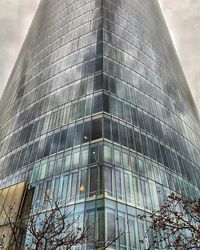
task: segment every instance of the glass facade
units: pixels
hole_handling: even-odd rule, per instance
[[[45,207],[46,199],[45,194],[50,191],[52,198],[60,202],[74,207],[75,213],[87,217],[90,222],[95,224],[94,237],[117,235],[121,230],[126,232],[109,248],[114,249],[144,249],[139,242],[143,237],[149,222],[140,220],[137,215],[143,213],[150,213],[159,208],[165,196],[173,192],[189,198],[199,196],[200,176],[200,132],[198,114],[173,46],[158,4],[156,0],[42,0],[0,102],[0,189],[24,181],[35,188],[32,207],[33,212]]]

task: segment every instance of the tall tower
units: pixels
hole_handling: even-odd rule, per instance
[[[2,189],[24,181],[34,188],[33,211],[44,205],[44,193],[50,189],[54,198],[63,204],[69,202],[74,205],[78,213],[87,214],[91,220],[101,221],[99,228],[95,233],[104,232],[108,238],[110,232],[124,228],[126,232],[113,247],[120,246],[120,249],[141,249],[139,239],[143,238],[146,224],[138,219],[137,214],[143,211],[149,213],[158,208],[165,196],[174,192],[190,198],[199,195],[200,173],[200,139],[198,114],[164,21],[157,0],[42,0],[0,102],[0,184]]]

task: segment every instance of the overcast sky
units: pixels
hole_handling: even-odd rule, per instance
[[[169,29],[180,60],[187,79],[197,105],[200,111],[200,0],[159,0]],[[0,96],[5,86],[14,64],[34,14],[40,0],[0,0]]]

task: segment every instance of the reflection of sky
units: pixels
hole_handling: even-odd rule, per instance
[[[0,0],[0,96],[1,94],[13,67],[26,33],[29,27],[37,6],[39,0],[33,0],[29,1],[25,0]]]
[[[169,0],[159,0],[169,27],[171,34],[188,81],[197,104],[200,109],[200,98],[198,98],[200,94],[200,73],[199,69],[200,63],[200,43],[199,45],[200,37],[200,1],[190,0],[183,0],[179,1]],[[0,85],[0,95],[4,87],[9,76],[14,63],[18,54],[18,53],[35,11],[39,0],[33,0],[29,1],[25,0],[1,0],[0,3],[0,71],[1,78]]]
[[[196,0],[159,0],[160,3],[163,10],[166,21],[176,48],[184,71],[189,84],[196,103],[200,112],[200,49],[200,1]]]

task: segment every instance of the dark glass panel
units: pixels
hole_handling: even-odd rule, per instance
[[[37,154],[39,143],[39,141],[38,141],[34,143],[33,146],[33,147],[30,159],[29,163],[30,163],[34,162]]]
[[[108,90],[108,76],[104,75],[103,76],[103,89]]]
[[[112,98],[110,95],[110,114],[111,114],[117,117],[118,116],[117,107],[117,102],[115,98]]]
[[[77,119],[84,117],[85,111],[85,99],[80,101],[79,100],[77,111]]]
[[[114,238],[116,234],[115,219],[115,215],[114,211],[112,212],[107,212],[107,218],[106,223],[107,223],[106,227],[107,231],[107,240],[111,239],[111,237],[112,239],[114,235]]]
[[[118,127],[118,123],[114,121],[112,121],[112,133],[113,141],[117,143],[119,143],[119,136]]]
[[[37,130],[39,122],[39,120],[37,121],[33,124],[33,127],[30,138],[30,141],[34,139],[36,135]]]
[[[142,160],[138,160],[138,170],[140,175],[145,176],[146,176],[145,167],[144,166],[144,162]]]
[[[86,80],[82,80],[80,83],[79,94],[79,96],[83,96],[86,95],[87,85],[87,84]]]
[[[126,227],[125,218],[124,216],[119,216],[119,234],[122,232],[126,231],[125,230]],[[124,233],[120,236],[120,247],[122,244],[123,248],[123,250],[126,246],[126,234]]]
[[[30,138],[33,126],[33,124],[30,124],[27,128],[27,133],[26,134],[24,143],[28,142]]]
[[[91,121],[88,121],[84,123],[84,128],[83,139],[83,143],[86,142],[90,141],[91,139]]]
[[[116,94],[116,84],[114,79],[110,77],[108,79],[108,90],[112,93]]]
[[[176,168],[177,173],[181,173],[181,170],[180,165],[178,160],[178,156],[175,152],[171,151],[171,156],[173,160],[174,168],[175,170]],[[186,168],[189,169],[188,166],[188,164],[186,164]],[[193,173],[193,171],[190,171],[190,173]]]
[[[86,99],[85,108],[85,116],[91,115],[92,105],[92,96],[88,96]]]
[[[26,148],[22,149],[22,150],[19,161],[19,168],[23,166],[24,158],[25,156]]]
[[[153,159],[157,161],[156,155],[154,147],[154,143],[153,139],[152,139],[148,137],[147,138],[147,139],[149,147],[150,157]]]
[[[103,59],[101,56],[100,58],[96,59],[95,66],[96,72],[102,70],[103,70]]]
[[[70,196],[73,201],[76,197],[77,193],[77,184],[78,174],[77,173],[73,173],[72,176],[71,188],[70,192],[71,190],[70,195]]]
[[[74,121],[76,119],[77,111],[77,103],[72,103],[71,108],[70,117],[70,121]]]
[[[131,107],[132,120],[132,124],[137,126],[138,124],[138,118],[137,109],[135,107]]]
[[[117,170],[115,171],[116,185],[116,189],[117,197],[118,199],[122,199],[122,187],[121,174],[119,170]]]
[[[145,130],[144,120],[143,116],[143,112],[139,109],[138,110],[138,119],[139,125],[141,128]]]
[[[91,140],[93,140],[97,139],[102,138],[102,119],[95,119],[97,120],[93,120],[92,123],[92,129]]]
[[[123,105],[123,103],[122,102],[118,100],[117,102],[118,110],[118,114],[119,118],[124,119]]]
[[[69,148],[73,146],[74,131],[75,127],[73,126],[68,128],[67,137],[66,144],[66,148]]]
[[[65,129],[61,131],[60,142],[59,141],[58,151],[61,151],[65,149],[66,140],[67,134],[67,129]]]
[[[81,144],[83,135],[83,123],[76,125],[75,133],[74,140],[74,144],[75,146]]]
[[[110,124],[110,122],[111,124],[110,119],[106,118],[104,118],[104,138],[109,139],[110,141],[111,137],[111,129]]]
[[[161,152],[159,143],[155,141],[154,140],[155,151],[158,162],[163,163]]]
[[[44,155],[43,156],[45,157],[49,155],[50,154],[51,146],[53,138],[53,134],[49,136],[48,136],[46,140],[45,146],[44,149],[45,147],[44,151]]]
[[[124,125],[120,124],[119,123],[120,137],[120,141],[122,145],[127,146],[127,145],[126,130]]]
[[[163,161],[165,166],[166,166],[170,165],[168,164],[168,160],[166,155],[165,148],[161,143],[160,146],[160,147]]]
[[[45,141],[46,138],[44,137],[40,139],[39,148],[38,146],[37,160],[42,158],[43,153],[44,149]]]
[[[136,147],[136,151],[138,152],[143,153],[142,146],[141,142],[140,133],[135,130],[134,133],[135,143]]]
[[[91,146],[90,150],[89,153],[90,151],[89,158],[90,163],[94,163],[98,162],[99,158],[99,149],[98,151],[99,147],[97,146]]]
[[[102,111],[103,107],[102,106],[102,101],[103,103],[102,99],[103,99],[102,95],[96,95],[98,96],[94,96],[93,109],[93,114],[97,113]]]
[[[35,137],[37,137],[41,135],[44,124],[45,118],[44,117],[40,119],[38,127],[37,132]],[[46,124],[48,122],[45,122],[45,126],[48,128],[48,124]]]
[[[136,248],[136,231],[135,227],[136,223],[132,218],[130,219],[129,220],[129,233],[130,245],[134,248],[132,249]]]
[[[102,55],[103,53],[103,43],[101,42],[99,43],[97,43],[96,54],[97,55]],[[102,34],[99,36],[102,37]],[[101,30],[100,33],[102,32]]]
[[[148,156],[149,157],[150,157],[149,148],[149,144],[148,146],[147,140],[145,135],[141,134],[141,138],[143,151],[144,155]]]
[[[18,164],[19,166],[18,162],[20,157],[21,151],[18,151],[15,155],[14,165],[13,165],[15,169],[18,169]]]
[[[99,91],[97,90],[103,89],[103,75],[97,75],[99,76],[95,76],[94,81],[94,91]]]
[[[135,149],[133,134],[132,128],[128,127],[127,128],[127,135],[129,148],[136,150]]]
[[[112,189],[113,191],[112,182],[112,168],[107,166],[104,166],[104,186],[105,194],[108,193],[108,195],[112,195]]]
[[[25,156],[24,163],[24,165],[27,165],[29,161],[32,149],[33,145],[34,144],[32,144],[28,146],[27,149]]]
[[[165,146],[166,156],[168,161],[168,165],[167,166],[176,171],[175,164],[174,163],[174,159],[173,159],[171,154],[171,150],[170,150],[166,147]]]
[[[131,122],[130,109],[129,105],[128,104],[124,104],[124,115],[125,119],[127,122]]]
[[[92,167],[90,170],[90,193],[89,191],[90,195],[91,196],[96,195],[98,191],[99,179],[98,172],[98,168],[96,167]]]
[[[149,119],[149,118],[148,114],[144,113],[143,113],[145,125],[145,128],[147,132],[151,133],[151,130],[149,122],[150,124]]]
[[[109,102],[109,96],[107,95],[103,95],[103,111],[108,112],[106,113],[110,113]]]
[[[87,190],[87,170],[82,170],[81,173],[80,183],[79,192],[80,196],[79,194],[79,198],[84,198]]]
[[[53,139],[51,149],[51,154],[53,154],[57,152],[59,142],[60,136],[60,131],[56,133],[55,132]]]

